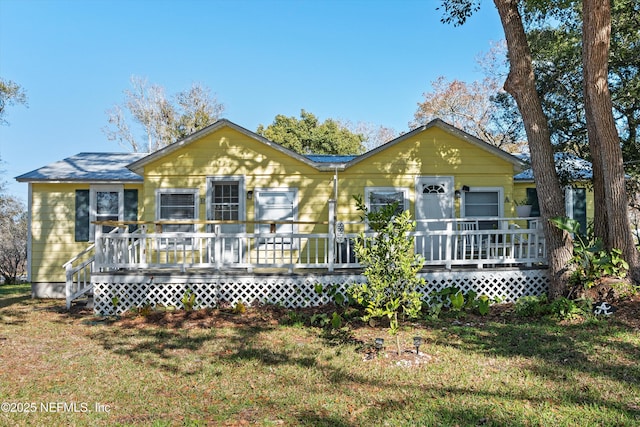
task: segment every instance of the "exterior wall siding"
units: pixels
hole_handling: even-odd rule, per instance
[[[31,263],[28,267],[31,275],[31,281],[35,283],[56,283],[65,281],[65,272],[62,265],[87,247],[91,243],[85,242],[76,242],[74,234],[75,222],[75,191],[81,189],[89,189],[90,185],[85,183],[71,184],[50,183],[44,184],[33,183],[31,187],[31,216],[32,220],[30,225],[31,241]],[[125,188],[137,188],[141,190],[141,186],[125,185]]]

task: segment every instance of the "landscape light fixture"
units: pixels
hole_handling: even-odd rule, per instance
[[[384,339],[382,338],[375,338],[374,346],[375,346],[377,352],[379,352],[384,346]]]
[[[417,336],[413,338],[413,342],[414,346],[416,349],[416,354],[419,354],[419,348],[422,344],[422,337]]]

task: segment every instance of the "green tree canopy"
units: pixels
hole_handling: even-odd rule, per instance
[[[353,132],[334,119],[328,119],[321,123],[314,114],[301,110],[300,119],[277,114],[272,124],[265,127],[261,124],[257,129],[257,133],[272,141],[301,154],[361,154],[364,150],[365,135]]]
[[[536,0],[525,3],[527,39],[531,50],[536,77],[536,84],[549,125],[555,150],[573,153],[588,160],[592,160],[588,145],[586,128],[582,55],[582,2],[555,2],[548,0]],[[608,75],[614,114],[628,174],[640,174],[640,60],[640,0],[616,0],[611,3],[611,39]],[[502,103],[502,111],[514,111],[514,104]]]

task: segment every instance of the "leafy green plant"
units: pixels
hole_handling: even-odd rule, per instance
[[[489,313],[491,304],[499,301],[492,299],[486,295],[478,295],[476,291],[470,290],[465,295],[458,287],[453,286],[431,293],[429,316],[433,318],[437,318],[444,307],[448,307],[450,313],[457,317],[466,312],[477,310],[479,314],[486,315]]]
[[[322,327],[323,327],[327,326],[330,322],[329,316],[325,313],[316,313],[311,316],[310,321],[311,325],[316,325]]]
[[[488,296],[484,295],[482,295],[477,298],[477,308],[480,315],[484,316],[488,315],[490,310],[491,300]]]
[[[335,312],[332,314],[331,323],[332,328],[337,329],[338,329],[342,326],[343,322],[343,320],[341,316],[336,312]]]
[[[232,312],[235,314],[244,314],[247,310],[247,309],[246,305],[242,302],[238,302],[233,308]]]
[[[422,299],[417,287],[425,282],[417,276],[424,263],[424,258],[413,251],[413,242],[407,234],[415,228],[415,223],[411,218],[409,210],[398,214],[397,203],[386,206],[377,211],[371,212],[367,209],[362,196],[354,196],[358,210],[362,212],[370,227],[377,233],[372,237],[363,233],[355,239],[355,249],[361,264],[365,266],[363,274],[367,279],[366,283],[352,285],[347,292],[353,300],[364,308],[363,320],[367,321],[373,318],[388,317],[390,322],[389,332],[396,337],[397,350],[400,354],[400,344],[397,335],[399,328],[399,314],[411,318],[417,317],[422,307]]]
[[[451,311],[458,313],[462,311],[465,306],[465,299],[463,294],[461,290],[457,292],[449,295],[448,298],[449,298]]]
[[[139,307],[138,310],[138,314],[144,317],[146,317],[150,315],[153,310],[153,308],[151,304],[149,303],[145,303],[145,304]]]
[[[326,287],[320,283],[316,283],[314,286],[314,290],[318,295],[322,295],[326,293],[336,305],[340,307],[348,305],[351,302],[348,297],[343,294],[339,285],[335,284],[330,285]]]
[[[560,297],[551,302],[549,310],[551,314],[561,319],[571,319],[582,316],[584,312],[575,301],[565,297]]]
[[[338,329],[342,326],[343,322],[343,317],[337,312],[333,312],[331,316],[326,313],[317,313],[312,315],[310,319],[310,324],[319,326],[324,327],[331,325],[332,329]]]
[[[185,310],[186,311],[192,311],[194,307],[196,300],[196,296],[194,292],[190,289],[188,288],[185,292],[181,300],[182,303]]]
[[[280,324],[284,325],[297,327],[300,328],[304,326],[307,319],[308,318],[304,315],[295,311],[289,311],[286,317],[284,317],[280,320]]]
[[[572,274],[571,279],[572,284],[582,286],[586,289],[593,287],[600,278],[605,277],[613,277],[624,278],[627,274],[629,266],[622,256],[622,251],[618,249],[614,248],[610,250],[606,250],[601,239],[595,238],[590,239],[580,233],[580,223],[573,219],[565,217],[551,218],[550,222],[556,227],[574,235],[572,262],[576,269]]]
[[[547,296],[544,294],[539,296],[531,295],[520,297],[516,302],[514,308],[514,313],[519,317],[537,317],[548,313],[549,309]]]

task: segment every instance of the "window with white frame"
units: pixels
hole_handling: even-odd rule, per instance
[[[163,232],[191,232],[195,231],[195,225],[191,222],[198,219],[198,208],[199,196],[198,189],[160,189],[156,191],[157,210],[156,215],[157,220],[176,221],[176,223],[168,224],[164,224],[162,228]],[[182,224],[178,220],[188,220]]]
[[[122,221],[124,218],[124,187],[120,185],[96,185],[90,187],[90,221],[92,225],[90,228],[90,239],[94,241],[95,235],[95,227],[92,222],[99,221]],[[112,231],[114,227],[103,225],[101,227],[101,233],[108,233]]]
[[[211,220],[240,220],[240,215],[241,202],[240,193],[240,186],[238,181],[229,181],[213,182],[210,183],[211,195],[211,202],[210,206],[211,210]]]
[[[390,205],[396,202],[398,202],[397,213],[401,213],[407,209],[408,199],[408,189],[404,188],[384,187],[365,187],[365,201],[367,208],[370,212],[375,212],[386,206]]]
[[[293,233],[297,232],[297,225],[293,222],[297,220],[297,188],[268,188],[268,189],[255,189],[255,198],[256,220],[261,221],[258,225],[258,230],[262,233]],[[278,236],[280,237],[269,239],[261,239],[261,243],[291,245],[293,242],[291,238],[287,236]]]
[[[499,217],[503,216],[504,209],[503,202],[503,189],[499,187],[476,187],[462,193],[463,195],[461,210],[462,216],[475,218],[480,217]],[[490,229],[497,228],[498,224],[497,220],[493,221],[479,221],[479,229]]]

